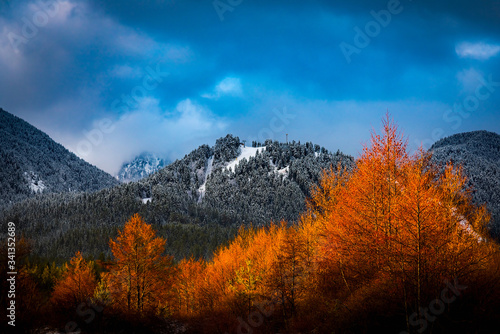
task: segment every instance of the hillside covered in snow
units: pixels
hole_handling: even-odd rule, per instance
[[[76,192],[90,192],[117,185],[118,183],[112,176],[79,158],[61,145],[53,141],[48,135],[21,119],[0,108],[0,207],[43,193]]]
[[[491,132],[483,131],[475,131],[473,132],[461,133],[444,138],[435,143],[429,150],[433,152],[433,160],[443,165],[448,162],[462,166],[468,179],[468,185],[471,189],[474,202],[479,205],[485,204],[493,217],[490,224],[492,233],[498,238],[500,237],[500,135]]]
[[[3,213],[7,216],[18,219],[20,229],[31,235],[36,229],[42,237],[36,243],[37,249],[42,253],[71,255],[81,245],[94,255],[106,250],[107,233],[122,224],[134,213],[139,213],[147,221],[162,229],[172,231],[173,226],[219,226],[210,229],[214,231],[221,227],[234,231],[241,224],[265,225],[272,221],[284,220],[294,222],[305,209],[305,199],[310,193],[310,187],[318,181],[323,169],[340,165],[349,169],[354,166],[353,158],[338,152],[332,153],[317,145],[310,143],[281,143],[269,140],[263,143],[254,143],[256,147],[245,147],[237,137],[229,135],[217,140],[214,146],[203,145],[185,156],[146,178],[89,194],[75,195],[50,195],[26,201]],[[183,243],[184,252],[189,252],[190,243]],[[202,254],[196,254],[202,256],[209,251],[204,249]]]

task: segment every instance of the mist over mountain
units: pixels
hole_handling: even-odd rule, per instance
[[[443,165],[448,162],[462,165],[465,173],[468,178],[468,186],[472,187],[473,195],[473,200],[477,205],[485,204],[491,214],[491,233],[497,237],[500,237],[500,135],[492,132],[482,131],[474,131],[472,132],[460,133],[442,139],[436,142],[430,149],[433,154],[433,160]]]
[[[53,141],[48,135],[21,119],[0,108],[0,207],[43,193],[78,192],[92,192],[119,184],[112,176],[79,158],[61,145]]]
[[[133,181],[137,181],[146,177],[153,173],[158,171],[170,163],[170,162],[164,159],[153,153],[146,152],[136,157],[131,161],[123,164],[120,170],[117,174],[116,177],[119,181],[127,183]]]

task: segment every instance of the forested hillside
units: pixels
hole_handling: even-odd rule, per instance
[[[62,220],[52,233],[59,233],[65,244],[42,228],[10,223],[9,228],[20,226],[45,239],[34,252],[24,238],[19,238],[16,251],[17,277],[16,285],[18,324],[29,333],[85,332],[92,333],[367,333],[497,333],[500,305],[500,247],[485,228],[489,218],[484,207],[473,205],[463,170],[450,164],[441,169],[428,152],[409,154],[406,140],[387,116],[381,135],[372,134],[370,145],[365,147],[354,168],[346,164],[342,170],[328,169],[310,190],[306,208],[294,223],[270,221],[259,227],[241,226],[235,236],[212,252],[198,259],[174,253],[171,244],[180,243],[185,250],[195,244],[209,248],[202,234],[217,244],[229,230],[220,224],[200,223],[149,223],[139,214],[133,214],[122,224],[96,226],[97,212],[92,195],[78,198],[86,211],[95,215],[87,224],[82,216],[77,229]],[[169,184],[189,193],[188,197],[199,212],[188,212],[184,219],[203,218],[202,210],[217,209],[204,202],[213,196],[231,196],[216,191],[222,181],[244,189],[235,193],[232,205],[240,203],[236,194],[249,192],[243,179],[259,176],[248,171],[258,170],[261,175],[277,174],[274,186],[288,182],[303,186],[292,172],[297,160],[303,160],[304,169],[297,168],[302,176],[313,161],[329,154],[310,145],[267,143],[242,148],[237,137],[228,136],[217,141],[215,147],[204,146],[180,161],[145,180],[98,193],[101,201],[113,204],[117,198],[127,198],[151,209],[155,202],[162,203],[158,190]],[[111,255],[95,259],[77,250],[60,264],[35,260],[41,245],[58,244],[61,253],[66,254],[79,237],[86,238],[80,248],[95,247],[97,239]],[[0,286],[4,292],[11,285],[6,247],[0,247]],[[60,209],[81,210],[73,197],[53,212],[48,211],[56,207],[37,204],[48,215],[63,216]],[[251,216],[251,212],[228,212],[228,218]],[[0,297],[0,307],[7,310],[7,299]],[[275,152],[288,152],[294,152],[275,159]],[[143,187],[158,182],[148,193]],[[263,191],[267,190],[264,183],[255,183]],[[128,191],[145,191],[131,196]],[[268,194],[268,203],[277,200]],[[221,201],[220,212],[228,205]]]
[[[339,152],[333,153],[313,143],[281,143],[271,140],[246,146],[236,137],[231,135],[218,139],[214,146],[204,145],[160,170],[160,160],[155,158],[138,160],[127,169],[128,177],[138,177],[138,173],[148,166],[154,166],[156,171],[138,181],[111,187],[119,183],[109,175],[79,159],[36,128],[2,110],[0,114],[0,157],[1,206],[0,217],[6,221],[15,221],[21,231],[32,239],[37,254],[51,258],[68,258],[78,249],[96,257],[101,253],[109,255],[106,242],[131,215],[138,213],[155,226],[162,235],[169,238],[168,251],[178,259],[191,255],[207,259],[220,244],[233,237],[241,224],[259,226],[282,220],[294,222],[305,209],[305,199],[310,196],[310,188],[317,183],[323,170],[340,166],[352,171],[354,159]],[[500,135],[479,131],[455,135],[439,141],[432,146],[433,161],[443,166],[449,161],[462,165],[476,204],[485,203],[492,214],[491,231],[498,238],[500,222]]]
[[[461,165],[468,179],[467,185],[472,188],[474,203],[478,205],[486,204],[486,205],[492,216],[491,225],[491,231],[496,238],[500,238],[500,135],[491,132],[483,131],[475,131],[473,132],[461,133],[440,140],[433,145],[430,150],[433,154],[433,158],[435,162],[439,162],[442,166],[449,161],[457,165]]]
[[[241,224],[265,225],[272,221],[284,220],[294,222],[305,209],[305,198],[309,196],[311,186],[317,182],[323,170],[339,166],[350,169],[354,166],[353,158],[338,152],[333,154],[318,145],[267,141],[263,143],[253,143],[253,147],[245,147],[236,136],[228,135],[217,140],[215,146],[202,145],[181,159],[144,179],[93,193],[75,194],[54,194],[33,198],[11,206],[0,214],[8,220],[15,221],[20,231],[33,238],[35,252],[43,256],[66,258],[81,250],[88,255],[110,254],[106,242],[133,213],[138,213],[168,238],[167,250],[178,258],[186,256],[207,257],[222,243],[230,239]]]
[[[47,135],[30,124],[0,108],[0,207],[29,198],[41,193],[78,192],[90,192],[117,185],[118,183],[112,176],[79,158],[61,145],[55,142]]]

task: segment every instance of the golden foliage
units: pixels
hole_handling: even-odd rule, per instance
[[[66,309],[76,309],[78,305],[89,300],[93,296],[94,290],[97,285],[95,274],[92,268],[92,263],[85,260],[80,252],[77,252],[70,262],[65,264],[65,271],[61,278],[56,282],[52,296],[51,301],[56,307],[60,307]]]

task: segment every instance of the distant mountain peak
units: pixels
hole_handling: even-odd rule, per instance
[[[115,177],[120,181],[126,183],[139,180],[144,178],[168,165],[168,161],[165,159],[160,157],[156,154],[148,152],[144,152],[129,162],[124,163],[121,168]]]

